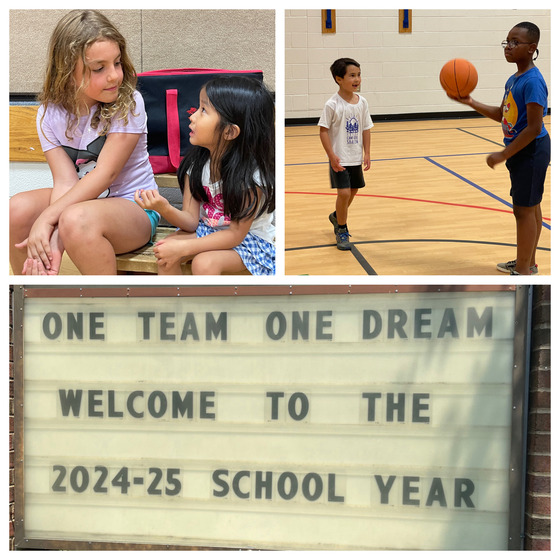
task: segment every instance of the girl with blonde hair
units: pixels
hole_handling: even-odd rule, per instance
[[[159,221],[159,214],[152,210],[145,210],[133,201],[135,190],[158,190],[147,153],[147,120],[142,97],[136,90],[136,73],[128,55],[124,38],[109,20],[100,12],[89,10],[76,10],[68,13],[58,23],[51,37],[48,54],[48,64],[37,117],[37,128],[42,147],[53,178],[53,187],[19,193],[10,199],[10,261],[14,274],[58,274],[64,250],[82,274],[116,274],[116,254],[128,252],[150,242]]]

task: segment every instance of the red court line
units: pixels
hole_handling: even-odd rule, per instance
[[[512,214],[512,210],[499,209],[487,207],[470,205],[463,204],[429,200],[409,198],[407,197],[400,197],[384,195],[362,194],[358,194],[355,196],[364,197],[368,197],[390,199],[405,201],[421,202],[422,203],[448,205],[472,209],[476,209],[500,212]],[[293,191],[285,191],[285,194],[319,195],[333,196],[337,196],[336,193],[329,193],[327,192],[321,193],[303,192]],[[543,220],[551,221],[551,218],[543,216]]]

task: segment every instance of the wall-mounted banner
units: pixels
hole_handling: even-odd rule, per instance
[[[213,297],[40,297],[23,299],[23,486],[25,538],[30,540],[305,549],[507,549],[510,523],[510,470],[516,291],[511,290],[332,295]]]

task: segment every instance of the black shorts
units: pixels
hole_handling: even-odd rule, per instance
[[[361,165],[351,166],[345,166],[345,171],[335,172],[329,164],[331,187],[334,188],[349,188],[356,189],[363,188],[365,184],[362,167]]]
[[[528,145],[506,161],[506,166],[510,174],[511,186],[510,195],[513,200],[513,204],[517,206],[528,207],[536,206],[541,202],[544,190],[544,183],[551,156],[551,147],[549,134],[545,136],[534,140]]]

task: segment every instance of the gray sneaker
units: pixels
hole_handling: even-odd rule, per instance
[[[497,263],[497,270],[504,273],[511,274],[515,270],[516,264],[516,260],[512,260],[502,263]],[[538,266],[536,264],[530,267],[530,275],[538,275]]]
[[[337,231],[339,226],[334,212],[332,212],[329,216],[329,221],[333,224],[335,235]]]
[[[335,232],[337,245],[337,249],[342,250],[351,250],[351,245],[349,241],[349,237],[351,237],[347,229],[342,230],[337,228],[337,231]]]

